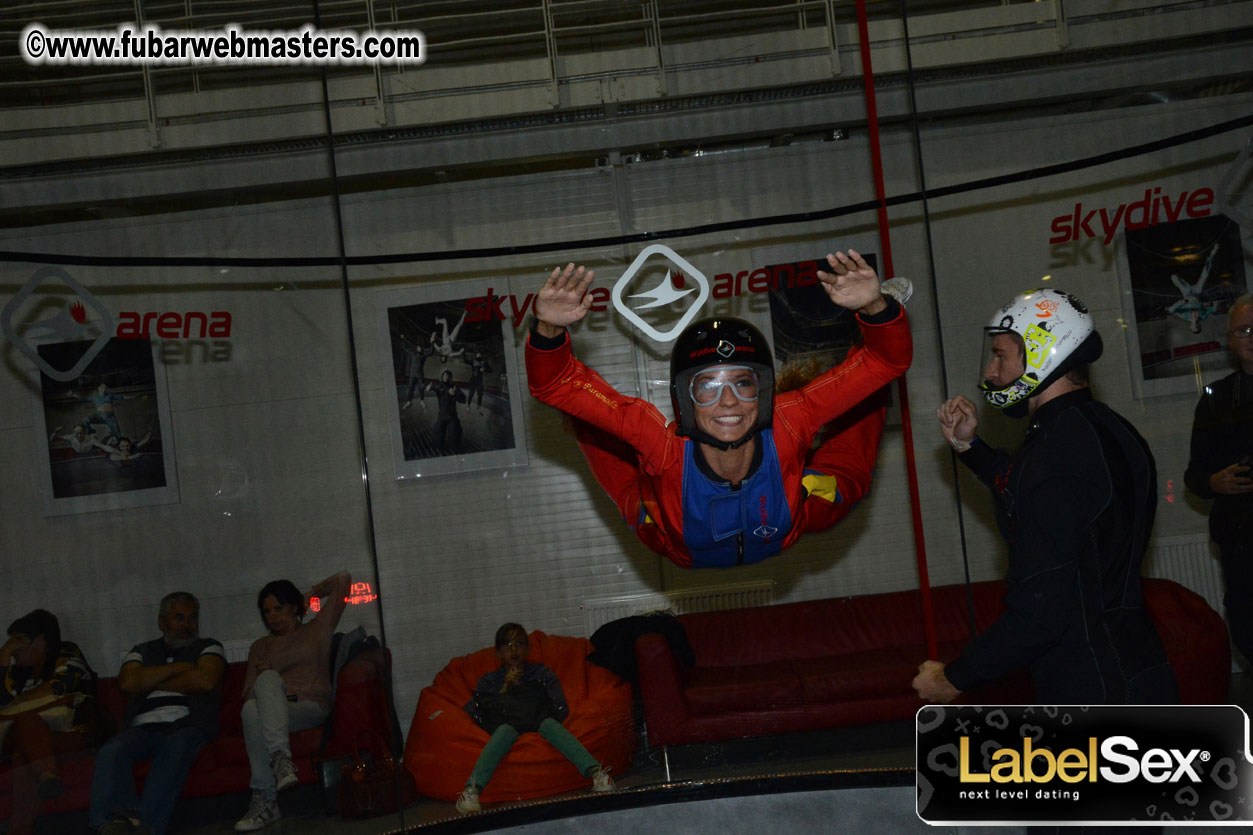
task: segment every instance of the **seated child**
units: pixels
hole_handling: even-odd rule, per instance
[[[561,723],[570,712],[560,683],[553,671],[541,663],[526,663],[530,648],[526,631],[518,623],[506,623],[496,631],[495,649],[501,668],[480,677],[470,701],[463,707],[478,724],[491,735],[456,803],[456,808],[463,814],[480,810],[479,794],[520,734],[533,731],[538,733],[576,766],[579,772],[593,781],[593,792],[613,791],[614,785],[608,773]]]

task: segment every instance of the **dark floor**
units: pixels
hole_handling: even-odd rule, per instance
[[[526,832],[565,832],[559,821],[594,822],[598,832],[674,831],[685,808],[695,801],[725,803],[728,820],[704,829],[713,832],[761,831],[761,825],[749,825],[749,817],[788,813],[789,832],[827,831],[798,826],[791,816],[801,805],[811,813],[821,807],[844,820],[845,815],[875,815],[871,810],[877,803],[892,831],[922,823],[912,814],[915,744],[914,723],[908,720],[867,726],[764,737],[640,752],[629,773],[614,775],[618,791],[606,794],[574,793],[541,800],[486,806],[483,813],[462,817],[449,802],[420,799],[401,814],[352,822],[325,814],[317,788],[308,785],[281,796],[285,818],[263,830],[268,835],[340,833],[358,835],[432,830],[442,833],[475,832],[514,827]],[[233,832],[233,825],[247,805],[247,795],[183,801],[171,832],[175,835],[204,835]],[[1253,712],[1253,675],[1235,674],[1230,692],[1231,702]],[[40,831],[50,833],[82,832],[82,820],[49,821]],[[903,821],[896,820],[902,804],[909,807]],[[856,811],[846,808],[851,800],[863,807]],[[755,802],[726,800],[747,797],[761,798]],[[658,812],[640,811],[655,806]]]

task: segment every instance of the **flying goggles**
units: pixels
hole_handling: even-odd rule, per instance
[[[760,385],[758,375],[756,371],[746,366],[734,366],[720,365],[694,375],[689,385],[689,392],[693,403],[699,406],[710,406],[720,401],[723,388],[730,388],[736,399],[742,402],[750,402],[758,400]]]

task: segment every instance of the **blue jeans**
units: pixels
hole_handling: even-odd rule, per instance
[[[89,822],[93,829],[98,829],[119,813],[133,814],[152,829],[154,835],[164,835],[186,777],[199,751],[211,738],[202,729],[191,727],[172,728],[163,724],[133,726],[120,732],[103,745],[96,756],[91,795]],[[152,760],[141,799],[136,794],[133,767],[147,758]]]

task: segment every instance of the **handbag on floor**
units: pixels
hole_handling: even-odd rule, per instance
[[[393,813],[411,804],[418,795],[412,775],[394,759],[381,737],[373,731],[363,729],[358,735],[356,752],[342,762],[338,794],[339,813],[343,818],[363,818]],[[363,749],[360,743],[364,734],[377,742],[377,749]],[[383,752],[377,759],[372,750]]]

